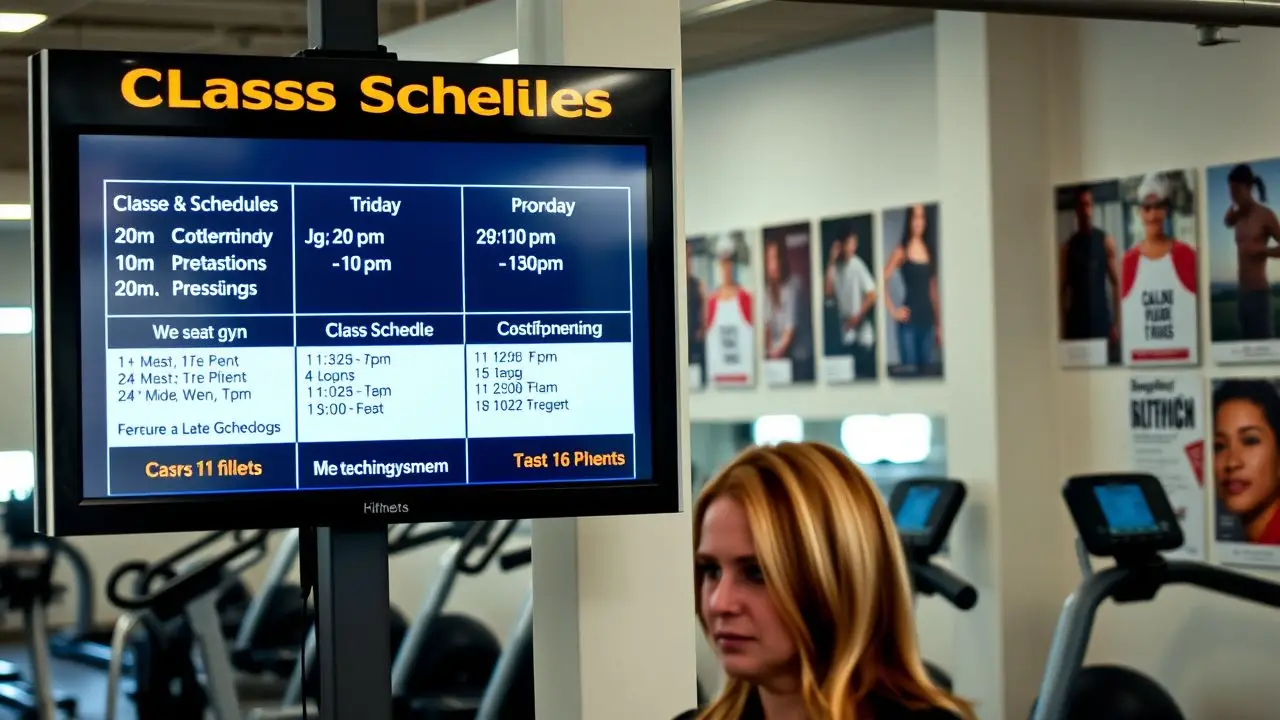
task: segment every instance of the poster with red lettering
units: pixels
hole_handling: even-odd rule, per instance
[[[747,235],[743,230],[715,234],[691,236],[686,241],[687,324],[689,361],[687,383],[692,390],[709,387],[728,388],[750,388],[756,384],[756,337],[757,295]]]
[[[1179,520],[1185,539],[1182,548],[1164,553],[1169,557],[1198,560],[1206,559],[1206,508],[1203,478],[1203,456],[1204,440],[1203,417],[1204,392],[1201,378],[1189,375],[1137,376],[1130,378],[1129,406],[1133,470],[1153,475],[1159,479]]]
[[[1121,346],[1124,364],[1131,366],[1199,365],[1198,238],[1196,173],[1190,169],[1152,172],[1125,178],[1120,181],[1124,244],[1121,266]]]

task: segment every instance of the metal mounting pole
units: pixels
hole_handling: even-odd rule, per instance
[[[319,528],[316,532],[316,593],[317,619],[315,630],[316,661],[320,672],[320,720],[392,720],[388,545],[385,525],[369,529]],[[378,0],[307,0],[308,38],[311,49],[300,54],[305,57],[371,58],[396,59],[379,44],[378,21]]]
[[[365,530],[317,529],[317,660],[320,672],[320,720],[392,720],[388,546],[385,526]]]
[[[350,53],[375,52],[379,48],[377,0],[307,0],[308,40],[310,47],[325,51]]]

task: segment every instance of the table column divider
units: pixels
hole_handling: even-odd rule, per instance
[[[466,300],[466,263],[465,259],[467,234],[465,224],[465,185],[459,185],[460,215],[460,258],[462,309],[461,319],[462,325],[462,338],[464,357],[464,456],[465,484],[470,484],[469,454],[469,422],[470,402],[468,390],[470,376],[467,371],[468,365],[467,323]]]
[[[293,380],[295,388],[295,438],[294,442],[295,450],[295,489],[300,490],[301,469],[300,464],[300,450],[298,370],[297,297],[298,293],[297,278],[296,217],[296,189],[297,183],[290,183],[291,239],[292,299],[293,347],[294,357],[293,370]]]

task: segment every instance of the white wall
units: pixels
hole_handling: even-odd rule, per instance
[[[28,201],[29,191],[28,175],[24,172],[0,171],[0,203],[24,203]]]
[[[685,225],[687,235],[869,211],[937,197],[937,121],[935,86],[934,36],[930,26],[835,45],[685,79]],[[948,412],[945,385],[938,381],[882,382],[867,385],[705,390],[690,394],[690,412],[694,421],[749,421],[765,413],[797,414],[810,419],[838,419],[857,412]],[[944,668],[952,663],[951,624],[957,612],[937,600],[925,599],[918,613],[924,653]],[[700,644],[699,670],[704,680],[716,677],[714,656]],[[814,314],[822,317],[815,295]]]
[[[3,374],[0,384],[0,451],[32,449],[34,438],[32,407],[32,381],[31,335],[0,335],[0,370]],[[0,307],[30,306],[31,301],[31,279],[29,241],[25,223],[0,222]]]
[[[921,28],[816,50],[687,79],[685,104],[687,228],[689,235],[898,205],[938,196],[938,128],[933,30]],[[1184,26],[1054,20],[1051,158],[1055,183],[1107,178],[1158,169],[1214,164],[1280,155],[1280,136],[1273,128],[1280,106],[1263,79],[1280,68],[1272,49],[1280,33],[1254,29],[1231,31],[1245,42],[1213,48],[1197,48],[1193,29]],[[1280,617],[1274,612],[1175,587],[1162,592],[1155,604],[1103,608],[1093,635],[1089,662],[1121,662],[1150,673],[1176,696],[1188,717],[1274,718],[1280,690],[1274,681],[1274,649],[1280,646]],[[1063,432],[1058,463],[1047,462],[1043,481],[1055,485],[1072,473],[1126,469],[1130,462],[1127,428],[1127,370],[1057,371]],[[748,420],[763,413],[794,413],[809,417],[837,417],[854,412],[912,411],[949,414],[945,383],[881,383],[868,386],[705,391],[691,395],[691,415],[696,420]],[[943,664],[964,661],[963,650],[952,647],[952,625],[965,620],[943,606],[922,606],[919,619],[926,653]],[[1071,566],[1053,557],[1040,569],[1058,574],[1063,598],[1079,580]],[[1184,370],[1201,377],[1256,374],[1258,368],[1219,368]],[[1064,530],[1061,539],[1065,557],[1073,538]],[[1052,623],[1054,618],[1024,617],[1019,622]],[[700,667],[715,667],[705,648]],[[1023,708],[1009,708],[1010,718],[1022,715]]]
[[[1052,154],[1057,182],[1110,178],[1161,169],[1204,166],[1280,155],[1280,136],[1274,127],[1280,104],[1269,80],[1280,68],[1274,49],[1280,32],[1260,29],[1228,31],[1243,43],[1207,48],[1197,48],[1192,28],[1153,24],[1063,21],[1055,42],[1053,117],[1057,118]],[[1162,592],[1155,604],[1106,608],[1100,614],[1089,656],[1092,662],[1124,662],[1154,675],[1181,702],[1185,716],[1259,720],[1275,718],[1280,696],[1275,670],[1276,648],[1280,646],[1280,613],[1177,587]],[[1062,418],[1061,467],[1051,482],[1074,473],[1128,468],[1127,370],[1061,371]],[[1277,374],[1277,368],[1241,366],[1220,369],[1212,363],[1207,340],[1208,293],[1202,293],[1202,368],[1184,371],[1201,379],[1226,375]],[[1201,278],[1208,275],[1208,253],[1202,252]]]
[[[516,0],[490,0],[435,20],[410,27],[383,36],[381,40],[389,50],[398,53],[400,59],[418,61],[471,62],[514,49],[517,43]]]

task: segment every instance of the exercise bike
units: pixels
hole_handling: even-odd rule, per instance
[[[939,596],[961,612],[971,610],[978,601],[978,590],[970,583],[946,568],[933,564],[932,560],[941,550],[967,495],[965,485],[958,480],[943,478],[920,478],[898,482],[892,491],[889,505],[903,548],[914,596]],[[953,688],[950,674],[927,660],[925,666],[936,685],[949,691]]]
[[[1062,492],[1078,534],[1077,551],[1085,578],[1064,604],[1053,639],[1038,698],[1030,713],[1032,720],[1184,720],[1185,716],[1167,690],[1143,672],[1116,665],[1083,666],[1097,608],[1108,598],[1117,603],[1152,602],[1161,588],[1171,585],[1189,585],[1232,598],[1280,608],[1280,584],[1198,561],[1166,560],[1160,553],[1180,548],[1185,540],[1178,519],[1158,478],[1145,474],[1096,474],[1068,478]],[[1115,566],[1095,573],[1088,556],[1114,558]]]

